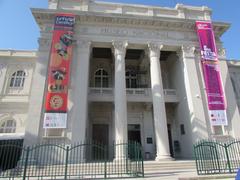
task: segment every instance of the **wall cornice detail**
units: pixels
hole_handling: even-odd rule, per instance
[[[82,40],[77,40],[76,43],[78,49],[80,50],[83,49],[81,50],[86,50],[90,49],[91,45],[91,41],[88,39],[80,39]]]
[[[184,45],[181,47],[181,51],[180,51],[176,54],[180,57],[185,58],[194,58],[195,56],[196,47],[189,45]]]
[[[123,27],[140,27],[147,28],[145,27],[152,28],[161,28],[169,30],[174,29],[174,30],[185,31],[189,32],[190,31],[195,31],[195,20],[175,18],[163,17],[158,17],[154,19],[150,17],[140,16],[137,17],[128,15],[124,15],[110,14],[93,12],[89,12],[73,11],[76,15],[76,20],[77,24],[87,24],[100,25],[98,24],[107,25],[119,25]],[[41,29],[43,29],[41,26],[47,23],[53,23],[54,15],[60,11],[58,11],[54,10],[32,9],[32,12]],[[226,23],[213,22],[215,32],[216,36],[220,36],[228,29],[230,25]],[[63,10],[61,12],[65,11]]]

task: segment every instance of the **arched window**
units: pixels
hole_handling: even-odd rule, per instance
[[[98,69],[95,73],[95,78],[94,76],[95,80],[95,87],[105,87],[103,88],[109,87],[109,77],[108,72],[101,68],[102,69]]]
[[[0,124],[0,133],[15,133],[16,131],[16,124],[15,120],[8,120],[4,121],[4,122]]]
[[[20,70],[19,70],[15,72],[14,72],[11,77],[9,86],[12,88],[20,88],[24,86],[24,85],[26,74],[24,71]]]
[[[127,71],[126,72],[126,88],[137,88],[137,76],[135,72],[133,71],[129,71],[131,70]]]

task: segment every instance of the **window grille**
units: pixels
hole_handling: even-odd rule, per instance
[[[5,122],[1,123],[0,128],[0,133],[15,133],[16,131],[16,122],[13,120],[6,120],[8,121],[3,121]]]
[[[24,71],[20,70],[15,72],[14,72],[11,77],[9,86],[12,88],[20,88],[24,87],[24,85],[26,74]]]

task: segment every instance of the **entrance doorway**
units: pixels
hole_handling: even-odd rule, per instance
[[[129,141],[128,150],[128,154],[130,159],[134,159],[136,158],[135,149],[135,145],[133,144],[138,143],[141,145],[141,137],[140,124],[129,124],[128,127],[128,143]]]
[[[173,149],[172,140],[171,125],[169,124],[167,124],[168,131],[169,145],[170,153],[171,157],[174,157]]]
[[[128,141],[131,142],[136,142],[140,144],[141,144],[141,137],[140,124],[129,124],[128,127]]]
[[[92,152],[92,156],[94,160],[98,160],[103,159],[106,154],[108,157],[108,152],[106,153],[104,152],[104,148],[105,150],[107,146],[108,148],[109,142],[109,128],[108,124],[93,124],[92,129],[92,137],[93,143]]]

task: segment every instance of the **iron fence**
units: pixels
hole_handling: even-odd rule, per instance
[[[198,175],[211,174],[217,174],[232,173],[236,173],[240,167],[240,141],[238,140],[231,141],[223,143],[215,141],[207,140],[202,140],[194,145],[194,151],[197,170]]]
[[[99,143],[87,142],[89,143],[63,144],[38,144],[26,147],[21,145],[12,143],[10,144],[0,144],[0,178],[17,179],[15,178],[26,179],[76,179],[105,179],[114,178],[137,177],[144,177],[144,172],[142,152],[141,146],[137,142],[127,143],[115,143],[109,146]]]

